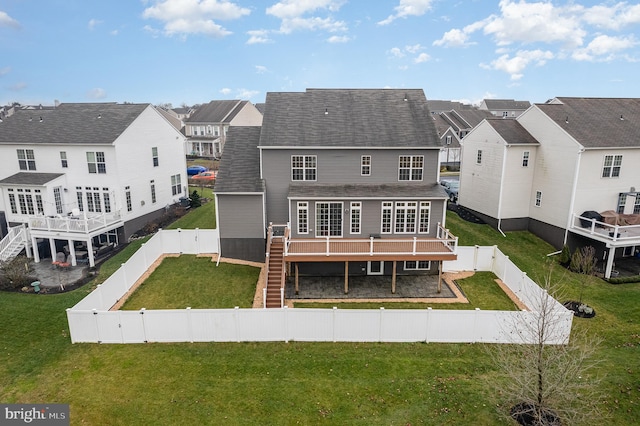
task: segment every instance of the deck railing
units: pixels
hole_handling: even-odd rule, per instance
[[[107,213],[96,216],[84,218],[69,216],[58,216],[54,217],[42,216],[34,216],[29,218],[29,228],[36,230],[40,230],[64,232],[87,233],[107,226],[118,222],[122,219],[119,211],[112,213]]]
[[[382,238],[372,235],[367,239],[326,237],[313,239],[285,238],[285,256],[293,254],[297,256],[314,256],[323,255],[327,256],[346,255],[360,256],[389,255],[411,255],[440,254],[448,252],[456,254],[458,239],[445,228],[438,224],[437,234],[435,238],[431,237],[414,237],[400,238],[396,236],[389,238]]]
[[[574,214],[573,217],[572,227],[595,236],[614,242],[621,242],[640,239],[640,225],[612,225],[595,219]]]

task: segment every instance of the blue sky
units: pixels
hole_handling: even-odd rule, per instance
[[[25,104],[53,104],[54,100],[65,102],[141,102],[183,104],[203,103],[215,99],[244,99],[263,103],[267,91],[303,91],[307,88],[423,88],[428,99],[444,99],[478,103],[484,98],[507,98],[540,102],[556,96],[640,97],[640,36],[640,5],[633,2],[603,1],[465,0],[266,0],[1,0],[0,5],[0,105],[15,101]]]

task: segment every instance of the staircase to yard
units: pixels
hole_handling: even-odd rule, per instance
[[[265,308],[282,308],[282,292],[284,288],[284,279],[285,275],[284,266],[284,258],[283,254],[284,248],[284,242],[282,238],[273,238],[270,242],[268,261],[267,283],[266,287]]]
[[[5,261],[10,260],[17,256],[25,247],[27,239],[25,227],[15,227],[10,229],[8,233],[0,242],[0,261]]]

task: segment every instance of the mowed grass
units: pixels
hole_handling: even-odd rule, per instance
[[[391,424],[466,425],[515,424],[504,420],[500,413],[508,410],[501,395],[494,390],[501,379],[499,368],[480,344],[281,343],[228,343],[107,345],[70,343],[64,309],[72,306],[87,293],[82,289],[65,294],[47,295],[0,293],[0,401],[30,403],[70,403],[72,424],[105,425],[153,424],[160,425],[197,424],[309,424],[387,425]],[[590,423],[601,425],[636,425],[640,412],[640,284],[613,285],[595,279],[588,286],[583,299],[598,311],[594,319],[574,318],[574,328],[604,338],[595,355],[601,361],[595,374],[604,378],[597,388],[605,397],[597,403],[603,414],[591,419]],[[486,226],[468,224],[449,214],[446,225],[467,244],[497,245],[533,278],[541,275],[542,265],[553,248],[527,233],[508,233],[506,238]],[[554,278],[562,279],[569,297],[576,297],[582,277],[556,269]]]
[[[252,305],[260,269],[252,266],[222,263],[218,265],[209,258],[192,255],[182,255],[178,257],[167,257],[127,300],[122,308],[126,310],[151,309],[182,309],[189,307],[196,309],[201,308],[250,308]]]
[[[213,192],[211,188],[205,188],[190,186],[189,191],[190,195],[195,189],[201,197],[207,198],[211,200],[197,208],[190,209],[188,213],[165,228],[168,229],[197,229],[216,229],[216,218],[215,201],[213,196]]]
[[[385,303],[363,302],[328,303],[312,303],[298,302],[294,303],[294,307],[307,308],[330,308],[335,306],[341,309],[377,309],[383,307],[386,309],[425,309],[429,308],[436,309],[459,310],[473,310],[477,308],[484,310],[518,310],[518,308],[502,290],[495,281],[496,277],[492,272],[476,272],[474,275],[457,281],[459,287],[468,299],[469,303],[454,303],[390,302]]]

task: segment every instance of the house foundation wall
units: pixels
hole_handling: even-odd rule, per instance
[[[266,244],[265,239],[259,238],[221,238],[220,242],[221,248],[221,256],[231,258],[257,262],[265,262]]]

